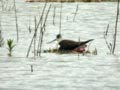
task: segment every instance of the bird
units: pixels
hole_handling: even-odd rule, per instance
[[[57,45],[58,46],[59,44],[60,48],[59,46],[58,50],[67,50],[72,51],[70,50],[74,51],[81,52],[85,51],[85,48],[88,46],[86,44],[89,42],[94,40],[95,39],[91,39],[84,41],[80,42],[82,41],[76,41],[72,40],[62,39],[62,35],[61,34],[57,34],[55,39],[47,43],[52,43],[53,41],[57,41],[58,42]]]

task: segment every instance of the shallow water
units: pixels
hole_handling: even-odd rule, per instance
[[[116,14],[116,3],[104,2],[106,3],[79,3],[79,9],[75,18],[75,22],[73,22],[73,18],[75,11],[77,3],[63,3],[62,16],[62,34],[64,38],[76,40],[80,37],[81,40],[95,39],[91,44],[90,49],[92,52],[96,47],[99,55],[84,55],[86,56],[75,54],[64,54],[46,53],[42,53],[40,57],[36,57],[35,61],[33,55],[33,49],[31,50],[29,58],[26,58],[27,51],[34,31],[34,16],[39,17],[39,13],[41,13],[44,5],[44,3],[26,3],[21,0],[16,0],[17,11],[19,28],[19,34],[20,38],[19,43],[16,43],[16,37],[15,20],[13,11],[1,11],[0,14],[2,21],[2,31],[5,43],[7,39],[12,38],[16,46],[14,49],[13,56],[8,58],[7,53],[8,53],[6,43],[0,50],[0,90],[57,90],[120,90],[120,78],[119,80],[120,72],[120,48],[119,50],[120,44],[120,31],[118,31],[117,44],[115,55],[110,55],[103,36],[103,33],[106,29],[108,22],[110,25],[110,29],[108,35],[108,41],[111,42],[112,40],[112,35],[114,30],[114,26]],[[48,45],[47,42],[55,38],[55,34],[59,33],[59,29],[60,3],[47,3],[53,5],[50,11],[46,26],[46,30],[44,38],[43,49],[47,49],[56,47],[54,43]],[[52,24],[53,18],[53,7],[56,6],[56,10],[55,25]],[[33,32],[29,33],[28,28],[29,24],[30,24]],[[31,64],[33,67],[33,72],[31,72]],[[120,28],[120,26],[117,27]]]

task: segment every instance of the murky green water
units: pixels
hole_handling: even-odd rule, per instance
[[[0,15],[2,23],[2,32],[5,44],[0,50],[0,89],[3,90],[120,90],[120,78],[119,80],[120,73],[120,48],[119,50],[120,44],[120,32],[118,29],[117,45],[115,55],[110,55],[103,36],[103,33],[106,29],[108,22],[110,25],[110,29],[108,35],[108,41],[111,42],[113,33],[116,14],[116,3],[104,2],[106,3],[79,3],[79,7],[74,23],[73,19],[76,8],[77,3],[63,3],[62,16],[62,34],[64,38],[76,40],[80,37],[81,40],[96,39],[91,43],[90,50],[97,48],[98,55],[84,55],[86,56],[75,54],[65,54],[45,53],[41,53],[42,57],[36,57],[36,60],[34,60],[33,55],[33,47],[31,51],[29,58],[26,58],[27,50],[34,32],[34,18],[35,16],[39,17],[39,13],[41,13],[44,5],[44,3],[26,3],[22,0],[16,0],[17,12],[18,17],[19,33],[20,39],[18,44],[16,41],[16,33],[15,24],[14,11],[0,11]],[[52,7],[50,11],[46,25],[46,31],[44,36],[44,40],[42,50],[56,47],[55,43],[49,44],[45,44],[55,38],[55,35],[59,33],[60,3],[48,3],[47,9],[50,4],[52,4]],[[13,53],[13,57],[7,57],[8,50],[7,52],[6,40],[10,38],[13,39],[16,46]],[[53,15],[54,7],[56,7],[55,25],[53,25]],[[30,34],[28,29],[30,23],[32,30]],[[33,65],[33,72],[30,71],[30,65]]]

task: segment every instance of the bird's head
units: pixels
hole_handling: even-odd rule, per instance
[[[61,34],[57,34],[55,39],[47,43],[53,43],[51,42],[57,41],[59,43],[62,39],[62,38]]]

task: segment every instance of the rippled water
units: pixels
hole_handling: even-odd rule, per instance
[[[110,29],[108,35],[108,41],[112,42],[112,35],[114,30],[114,26],[116,14],[116,3],[104,2],[106,3],[79,3],[79,8],[74,23],[73,19],[77,3],[63,3],[62,16],[62,34],[64,38],[76,40],[80,37],[81,40],[95,39],[90,46],[90,50],[94,50],[96,46],[98,51],[98,55],[84,55],[86,56],[75,54],[64,54],[46,53],[42,53],[42,57],[36,57],[36,60],[34,60],[33,55],[33,48],[30,53],[30,57],[26,58],[28,47],[32,37],[34,31],[30,34],[28,30],[29,23],[34,30],[34,16],[39,17],[39,13],[41,13],[44,5],[44,3],[26,3],[22,0],[16,0],[17,8],[18,21],[20,34],[20,39],[19,43],[16,43],[16,39],[15,20],[13,11],[1,11],[0,13],[2,21],[2,31],[5,43],[7,39],[11,38],[14,39],[14,43],[16,44],[12,57],[7,56],[7,49],[6,43],[0,50],[0,90],[119,90],[120,88],[120,78],[119,80],[120,74],[120,48],[119,50],[120,44],[120,32],[118,29],[117,45],[115,55],[110,55],[104,39],[103,37],[103,33],[106,29],[108,22],[110,25]],[[55,43],[51,44],[45,44],[49,41],[55,38],[55,35],[59,32],[59,28],[60,4],[58,3],[52,3],[52,8],[49,15],[46,26],[46,30],[44,40],[43,49],[55,48]],[[52,24],[53,18],[53,7],[56,6],[56,12],[55,25]],[[33,72],[29,71],[31,70],[30,66],[33,65]],[[118,27],[120,29],[120,23]],[[28,22],[31,21],[31,23]]]

